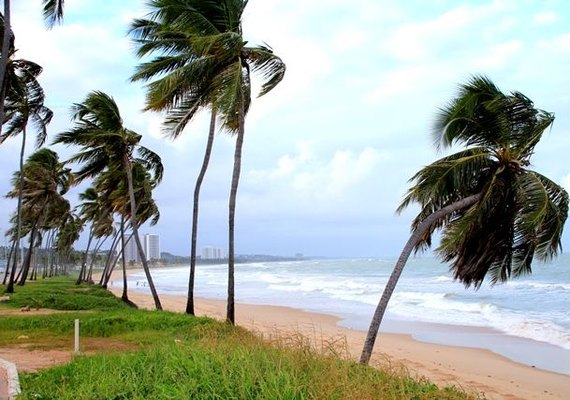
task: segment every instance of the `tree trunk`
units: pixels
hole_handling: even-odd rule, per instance
[[[121,233],[120,232],[121,238],[121,249],[122,247],[121,256],[122,261],[123,279],[123,287],[122,300],[128,302],[127,285],[126,261],[125,249],[126,243],[125,244],[124,229],[124,216],[121,216],[121,223],[120,227]]]
[[[10,247],[10,251],[7,258],[6,262],[4,279],[3,280],[2,285],[6,285],[9,273],[10,273],[10,270],[11,260],[13,256],[15,245],[15,241]]]
[[[106,280],[106,278],[108,274],[111,263],[114,257],[114,253],[118,242],[119,234],[120,233],[116,233],[111,244],[111,246],[109,250],[109,253],[105,262],[105,265],[102,272],[99,284],[103,285]]]
[[[214,107],[211,113],[211,117],[208,138],[202,166],[195,185],[193,201],[193,212],[191,240],[191,251],[190,270],[188,290],[188,295],[186,309],[186,313],[193,315],[195,314],[194,307],[194,290],[195,272],[197,252],[197,236],[198,222],[199,200],[201,186],[207,170],[211,154],[215,132],[216,113]]]
[[[78,279],[77,278],[76,284],[78,285],[83,281],[85,280],[87,272],[87,261],[89,249],[93,238],[93,226],[92,224],[89,235],[87,246],[82,259],[82,264]]]
[[[22,194],[24,182],[24,157],[26,141],[26,129],[24,128],[22,132],[22,144],[20,154],[19,166],[20,170],[20,177],[17,210],[17,226],[15,242],[15,246],[14,263],[12,268],[12,272],[9,278],[6,293],[14,293],[14,282],[16,274],[18,261],[20,254],[21,219],[22,199],[23,194]],[[2,108],[4,102],[2,98],[1,106]],[[5,0],[5,4],[10,2]],[[1,57],[4,58],[4,52]]]
[[[449,214],[469,207],[474,204],[482,197],[480,193],[465,198],[442,208],[425,218],[414,231],[405,245],[400,256],[397,261],[373,316],[364,345],[360,360],[360,364],[368,364],[371,356],[378,332],[381,323],[389,301],[405,265],[410,255],[414,248],[433,223]]]
[[[32,228],[30,233],[29,248],[23,263],[21,272],[21,276],[18,282],[18,286],[23,286],[27,279],[30,268],[32,257],[35,238],[38,228],[36,222]]]
[[[130,201],[131,215],[130,221],[133,233],[143,267],[155,305],[157,310],[162,310],[162,306],[152,279],[146,257],[143,250],[138,231],[138,224],[136,216],[136,206],[134,192],[132,172],[130,161],[126,153],[123,158],[123,164],[127,177],[128,188]]]
[[[5,116],[4,103],[5,105],[6,88],[5,79],[10,48],[11,30],[11,23],[10,0],[4,0],[4,32],[1,51],[0,66],[0,134],[1,134]]]
[[[241,167],[241,160],[244,137],[244,125],[245,121],[244,114],[243,93],[240,100],[238,123],[238,131],[234,156],[234,162],[229,203],[229,217],[228,270],[228,287],[227,314],[226,318],[229,323],[235,325],[235,284],[234,277],[235,255],[235,214],[237,191],[239,182]]]
[[[86,281],[91,284],[93,283],[92,278],[93,268],[96,257],[97,259],[97,254],[102,245],[106,240],[106,238],[104,239],[98,239],[98,240],[92,252],[88,275],[87,276]]]

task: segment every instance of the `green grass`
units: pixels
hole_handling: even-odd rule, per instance
[[[76,356],[69,364],[30,374],[21,374],[22,393],[17,399],[334,399],[470,399],[474,398],[454,388],[439,388],[428,381],[411,379],[404,371],[382,371],[360,365],[337,356],[340,352],[332,350],[323,355],[312,347],[301,337],[282,338],[271,344],[263,341],[248,331],[206,318],[196,318],[174,313],[137,310],[112,301],[101,289],[77,290],[71,281],[55,280],[34,283],[13,298],[8,306],[19,306],[32,297],[42,302],[47,301],[68,310],[68,304],[75,302],[85,311],[87,303],[93,305],[92,311],[33,316],[25,315],[0,318],[0,345],[4,346],[19,343],[18,336],[26,335],[29,341],[38,345],[58,345],[58,339],[68,343],[73,334],[73,319],[80,318],[82,342],[97,338],[109,343],[109,347],[95,354]],[[50,287],[56,289],[66,301],[52,301],[48,292]],[[128,343],[127,350],[115,351],[117,343]]]

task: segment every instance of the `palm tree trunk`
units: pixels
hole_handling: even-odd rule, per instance
[[[2,44],[0,63],[0,133],[1,135],[5,114],[4,107],[6,92],[5,78],[10,48],[11,30],[11,23],[10,0],[4,0],[4,32]]]
[[[121,216],[121,227],[120,225],[121,234],[120,232],[121,238],[121,249],[122,247],[121,256],[122,261],[123,279],[123,287],[122,300],[128,302],[127,287],[127,282],[126,263],[125,246],[126,246],[124,234],[124,216]]]
[[[90,264],[89,269],[86,280],[89,283],[93,283],[92,280],[92,276],[94,263],[98,252],[102,245],[106,240],[106,238],[104,239],[98,239],[98,240],[92,252]]]
[[[143,267],[155,305],[157,310],[163,310],[155,287],[152,278],[145,254],[140,240],[136,215],[136,206],[134,192],[132,173],[131,164],[128,158],[127,153],[123,157],[123,166],[125,169],[127,176],[128,189],[129,193],[131,217],[130,220],[133,233],[137,246]]]
[[[76,282],[78,285],[83,281],[85,280],[87,272],[87,261],[89,249],[93,238],[93,226],[91,226],[87,246],[82,259],[82,264],[79,276]]]
[[[195,273],[197,250],[197,234],[198,222],[199,200],[201,186],[207,170],[211,154],[215,132],[216,113],[214,108],[212,108],[210,124],[208,138],[202,166],[195,185],[193,203],[193,213],[192,226],[190,270],[188,290],[188,295],[186,309],[186,313],[193,315],[195,314],[194,307],[194,289]]]
[[[105,265],[103,270],[101,276],[99,284],[103,285],[106,280],[107,275],[108,275],[111,264],[111,262],[114,258],[114,253],[116,249],[118,242],[119,236],[119,232],[117,232],[114,237],[109,250],[109,253],[105,262]]]
[[[237,191],[239,182],[241,167],[241,160],[244,137],[244,125],[245,121],[244,114],[243,94],[242,93],[239,109],[238,132],[236,140],[236,146],[234,156],[234,163],[229,203],[229,221],[228,277],[228,288],[227,311],[226,321],[233,325],[235,324],[235,282],[234,277],[235,255],[235,214]]]
[[[417,244],[433,223],[449,214],[469,207],[474,204],[481,198],[482,194],[480,193],[465,198],[442,208],[425,218],[414,231],[405,245],[400,256],[397,261],[373,316],[365,341],[362,353],[360,359],[360,364],[368,364],[371,356],[378,332],[381,323],[391,297],[405,265],[411,253]]]
[[[29,248],[23,263],[21,271],[21,275],[18,281],[18,286],[23,286],[27,280],[31,264],[32,257],[35,238],[38,229],[37,224],[34,224],[30,233]]]
[[[15,249],[14,262],[11,275],[10,275],[6,291],[8,293],[14,293],[14,281],[16,273],[20,250],[21,222],[21,215],[24,178],[24,157],[26,142],[26,129],[24,128],[22,132],[22,144],[20,154],[19,167],[20,177],[17,210],[17,226],[15,242]],[[4,102],[3,98],[0,107],[3,107]],[[3,52],[2,59],[6,58],[5,57]],[[6,0],[5,4],[10,2]]]
[[[10,251],[7,258],[5,273],[2,285],[6,285],[8,277],[8,276],[11,272],[10,271],[11,260],[13,256],[15,245],[15,240],[14,242],[10,247]]]

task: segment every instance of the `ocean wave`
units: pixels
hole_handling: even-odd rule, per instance
[[[512,281],[507,284],[510,286],[516,287],[520,287],[551,290],[559,290],[570,291],[570,284],[564,283],[537,282],[529,281],[520,281],[518,282]]]

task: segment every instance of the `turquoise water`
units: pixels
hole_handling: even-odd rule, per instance
[[[494,286],[485,283],[479,290],[468,289],[452,279],[447,267],[434,258],[411,259],[405,269],[392,298],[381,331],[409,333],[421,340],[446,344],[487,348],[518,361],[561,372],[570,374],[570,255],[564,255],[548,264],[535,263],[533,275]],[[356,329],[367,330],[373,312],[395,261],[391,259],[342,259],[338,260],[314,260],[290,262],[241,264],[236,266],[236,301],[244,303],[280,305],[340,316],[342,325]],[[196,296],[223,300],[226,296],[227,269],[225,265],[198,266],[196,280]],[[160,292],[171,294],[187,294],[188,267],[153,270],[153,276]],[[136,287],[135,280],[144,281],[143,274],[131,276],[131,288]]]

